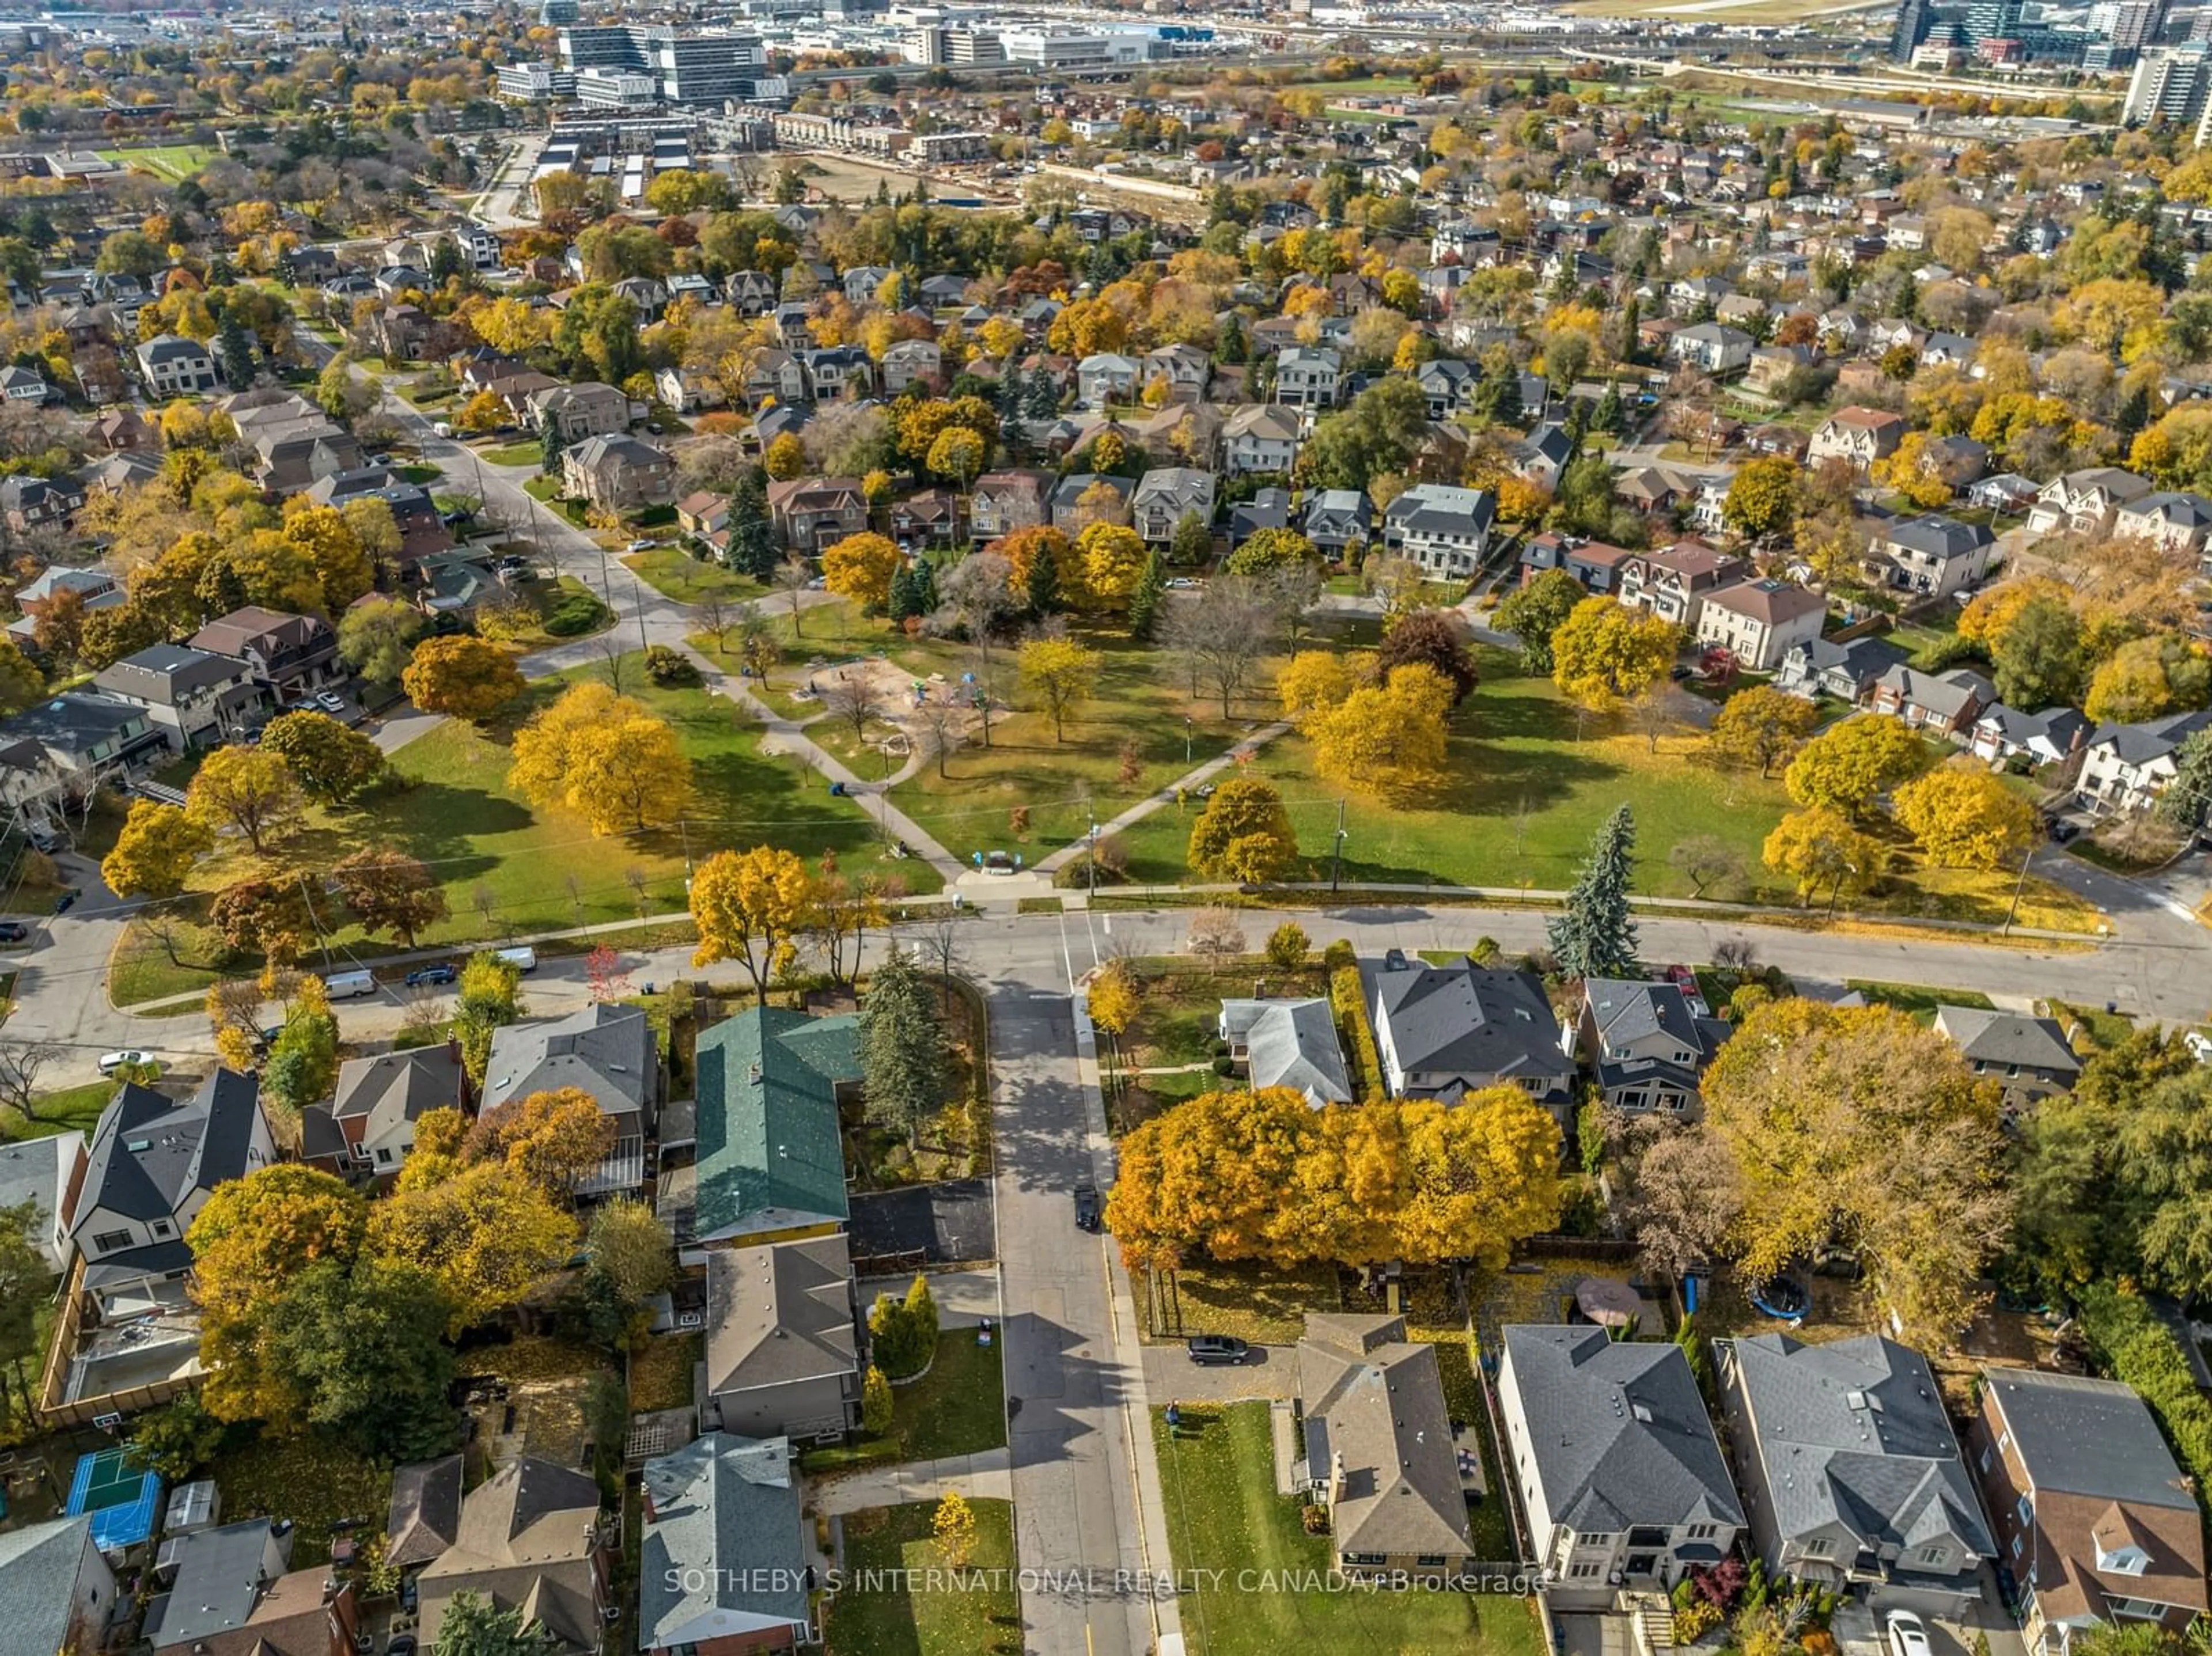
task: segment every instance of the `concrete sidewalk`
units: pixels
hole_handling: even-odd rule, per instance
[[[1012,1490],[1008,1450],[1003,1447],[973,1455],[858,1470],[811,1482],[811,1496],[815,1511],[827,1514],[917,1502],[933,1502],[952,1490],[969,1498],[1011,1499]]]

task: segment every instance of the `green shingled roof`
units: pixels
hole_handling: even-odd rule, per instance
[[[696,1046],[697,1150],[696,1234],[702,1240],[847,1218],[848,1208],[835,1087],[860,1080],[857,1017],[850,1015],[818,1018],[781,1008],[749,1009],[700,1034]]]

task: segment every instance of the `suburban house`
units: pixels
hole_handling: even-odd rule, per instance
[[[51,478],[28,475],[14,475],[0,480],[0,520],[17,534],[24,534],[45,525],[66,525],[76,513],[86,504],[85,486],[66,472]]]
[[[422,1569],[416,1580],[422,1646],[435,1651],[440,1625],[453,1598],[466,1593],[501,1611],[519,1608],[551,1635],[562,1654],[600,1651],[608,1592],[608,1548],[601,1544],[599,1487],[589,1473],[526,1455],[507,1465],[465,1495],[454,1543]]]
[[[644,1142],[656,1131],[664,1082],[658,1047],[646,1013],[641,1007],[599,1002],[558,1019],[529,1021],[495,1028],[486,1067],[480,1113],[546,1090],[573,1089],[590,1095],[615,1128],[614,1145],[597,1169],[577,1187],[577,1196],[592,1196],[635,1191],[644,1183]]]
[[[403,1464],[394,1468],[385,1535],[385,1560],[389,1565],[404,1569],[416,1569],[442,1556],[459,1538],[464,1488],[465,1457],[458,1452],[433,1460]]]
[[[1176,529],[1187,513],[1194,513],[1210,528],[1214,511],[1216,479],[1212,472],[1188,467],[1167,467],[1148,470],[1138,482],[1129,500],[1133,526],[1147,543],[1164,546],[1173,539]]]
[[[1146,389],[1157,382],[1164,382],[1169,403],[1193,403],[1201,400],[1213,369],[1211,354],[1190,343],[1178,342],[1160,345],[1146,355],[1141,362],[1141,383]]]
[[[1331,1006],[1325,998],[1267,999],[1234,998],[1223,1000],[1217,1022],[1218,1038],[1228,1044],[1231,1059],[1243,1061],[1253,1088],[1288,1087],[1299,1091],[1316,1109],[1328,1103],[1351,1103],[1355,1096],[1337,1036]]]
[[[816,1018],[789,1009],[754,1006],[699,1033],[695,1052],[696,1163],[662,1173],[660,1205],[679,1242],[738,1242],[775,1236],[817,1235],[842,1229],[848,1217],[838,1109],[860,1081],[856,1019],[849,1015]]]
[[[1547,421],[1535,425],[1526,440],[1514,448],[1514,469],[1518,476],[1548,490],[1555,488],[1561,473],[1574,455],[1577,443],[1561,423]]]
[[[537,428],[541,431],[550,422],[564,445],[578,443],[587,438],[624,433],[629,423],[629,399],[618,388],[599,382],[586,381],[552,385],[535,391],[529,401]]]
[[[71,1224],[71,1242],[83,1261],[83,1286],[106,1317],[182,1307],[191,1256],[183,1237],[216,1186],[272,1163],[277,1157],[253,1077],[218,1067],[189,1099],[173,1102],[149,1088],[125,1082],[102,1113],[91,1140],[84,1184]]]
[[[2055,707],[2037,713],[2022,713],[2000,702],[1989,707],[1978,716],[1970,737],[1969,749],[1979,759],[1996,763],[2024,755],[2034,765],[2063,762],[2087,740],[2092,728],[2085,716],[2069,707]]]
[[[839,1436],[859,1424],[861,1398],[860,1318],[848,1240],[841,1233],[752,1246],[713,1249],[708,1255],[706,1355],[699,1398],[702,1429],[726,1431],[756,1438]]]
[[[86,798],[102,782],[113,782],[141,763],[151,763],[166,749],[161,732],[142,707],[98,693],[54,692],[0,724],[0,802],[21,807],[61,796],[73,800]]]
[[[1904,647],[1875,634],[1846,641],[1835,641],[1817,638],[1792,646],[1785,653],[1773,681],[1775,688],[1809,700],[1825,695],[1854,705],[1868,695],[1882,674],[1910,658]]]
[[[1354,1579],[1372,1575],[1445,1579],[1462,1574],[1473,1561],[1466,1493],[1433,1345],[1409,1340],[1402,1316],[1308,1313],[1297,1352],[1297,1410],[1304,1422],[1306,1489],[1329,1509],[1329,1565]]]
[[[1706,595],[1740,579],[1746,570],[1745,561],[1695,540],[1685,540],[1674,545],[1627,557],[1619,564],[1618,597],[1621,604],[1649,612],[1682,628],[1686,634],[1694,632]]]
[[[35,1137],[0,1143],[0,1210],[31,1204],[35,1214],[27,1238],[57,1275],[65,1275],[70,1265],[71,1220],[90,1165],[84,1133],[73,1129]]]
[[[1045,470],[1018,469],[984,473],[978,476],[970,493],[969,513],[972,533],[980,540],[995,539],[1021,528],[1045,524],[1048,519],[1048,505],[1054,474]]]
[[[458,1051],[449,1044],[348,1059],[339,1068],[331,1102],[303,1110],[303,1137],[308,1136],[304,1119],[320,1115],[339,1145],[345,1171],[365,1169],[382,1176],[395,1174],[413,1147],[416,1124],[428,1109],[464,1107],[467,1088]]]
[[[1826,600],[1802,585],[1773,579],[1762,579],[1720,588],[1706,595],[1699,613],[1694,636],[1699,646],[1728,649],[1741,669],[1754,671],[1773,671],[1793,646],[1819,639],[1826,618]]]
[[[0,1626],[9,1629],[9,1638],[27,1652],[96,1651],[104,1648],[108,1625],[118,1611],[118,1589],[107,1560],[93,1541],[93,1518],[81,1514],[33,1523],[0,1535]]]
[[[850,535],[864,531],[869,525],[868,507],[858,479],[814,477],[769,482],[766,491],[767,505],[779,536],[787,549],[812,555]]]
[[[2118,1381],[2024,1368],[1984,1368],[1978,1410],[1968,1435],[1986,1508],[1993,1516],[1999,1553],[2021,1598],[2023,1635],[2033,1656],[2063,1656],[2073,1635],[2094,1625],[2150,1622],[2178,1635],[2208,1609],[2205,1547],[2197,1500],[2154,1418],[2134,1389]]]
[[[1836,410],[1814,430],[1808,449],[1808,462],[1815,465],[1829,460],[1841,460],[1860,472],[1896,451],[1908,428],[1908,422],[1898,413],[1857,406],[1849,406]]]
[[[113,663],[95,675],[94,686],[108,695],[143,708],[150,721],[163,731],[170,746],[179,753],[233,739],[242,731],[249,715],[264,701],[265,692],[245,661],[192,647],[165,643],[153,646]]]
[[[639,1649],[650,1656],[744,1656],[787,1651],[813,1643],[810,1611],[808,1552],[789,1441],[781,1437],[762,1441],[712,1432],[670,1453],[646,1461],[642,1472],[645,1513],[642,1529]]]
[[[2113,531],[2117,537],[2153,541],[2165,549],[2203,555],[2212,544],[2212,500],[2195,493],[2166,491],[2145,495],[2122,507],[2116,515]]]
[[[1050,495],[1051,525],[1073,537],[1094,521],[1128,522],[1129,502],[1135,484],[1129,479],[1111,474],[1071,473],[1058,481]],[[1086,501],[1085,497],[1103,484],[1103,489],[1099,498]]]
[[[1434,577],[1445,578],[1471,576],[1487,553],[1496,500],[1489,490],[1422,483],[1395,496],[1383,515],[1383,542],[1392,552],[1410,559]]]
[[[2069,531],[2092,534],[2105,533],[2115,526],[2119,511],[2156,491],[2148,480],[2119,468],[2101,465],[2063,474],[2043,486],[2027,515],[2027,528],[2036,535]]]
[[[1867,693],[1867,706],[1874,711],[1898,717],[1908,725],[1964,743],[1984,709],[1996,703],[1996,690],[1986,678],[1967,668],[1954,668],[1941,673],[1930,673],[1901,664],[1890,667],[1876,679]]]
[[[1330,348],[1299,345],[1281,351],[1275,359],[1274,402],[1312,412],[1334,407],[1339,397],[1341,367],[1340,354]]]
[[[1698,1014],[1682,988],[1674,983],[1592,978],[1584,981],[1583,1000],[1567,1039],[1593,1073],[1606,1105],[1632,1113],[1657,1111],[1693,1119],[1700,1110],[1699,1077],[1733,1030],[1727,1021]]]
[[[1364,546],[1371,533],[1372,512],[1365,492],[1356,488],[1309,491],[1303,533],[1325,558],[1342,560],[1352,547]]]
[[[1299,447],[1301,422],[1297,414],[1279,404],[1245,404],[1236,409],[1222,424],[1220,442],[1223,470],[1232,477],[1247,475],[1288,475],[1295,463]]]
[[[221,384],[212,352],[204,345],[173,334],[161,334],[137,345],[135,354],[149,400],[161,401],[215,392]]]
[[[1783,1333],[1713,1341],[1723,1407],[1753,1545],[1771,1578],[1786,1575],[1838,1590],[1856,1585],[1874,1608],[1954,1612],[1980,1598],[1979,1568],[1996,1553],[1947,1415],[1941,1390],[1924,1357],[1880,1335],[1861,1335],[1828,1344],[1807,1344]]]
[[[1720,377],[1747,368],[1756,341],[1745,331],[1715,321],[1692,325],[1676,331],[1668,343],[1668,354],[1671,360],[1689,364],[1705,374]]]
[[[1994,549],[1994,539],[1986,527],[1932,513],[1892,525],[1875,543],[1875,552],[1889,562],[1890,584],[1918,594],[1944,598],[1972,587],[1985,576]]]
[[[1465,959],[1455,966],[1408,965],[1376,974],[1373,1024],[1386,1087],[1394,1097],[1432,1097],[1455,1102],[1468,1092],[1501,1084],[1518,1087],[1561,1118],[1564,1132],[1576,1089],[1576,1065],[1560,1049],[1557,1022],[1538,982],[1526,972],[1482,967]]]
[[[2100,725],[2083,746],[2081,772],[2075,782],[2075,798],[2095,815],[2137,811],[2148,808],[2175,776],[2175,752],[2191,736],[2212,726],[2212,712],[2198,710],[2169,714],[2140,723]]]
[[[169,1589],[149,1602],[143,1635],[157,1656],[256,1656],[265,1651],[288,1656],[351,1656],[360,1623],[352,1586],[321,1565],[288,1572],[294,1532],[264,1517],[189,1532],[163,1542],[162,1559],[173,1574]]]
[[[336,634],[319,616],[293,615],[251,605],[205,624],[188,642],[196,650],[244,660],[255,682],[271,690],[281,701],[343,674],[337,662]]]
[[[1956,1044],[1975,1075],[1997,1082],[2008,1108],[2020,1108],[2058,1092],[2069,1090],[2081,1073],[2081,1064],[2061,1025],[2052,1018],[1942,1004],[1936,1010],[1932,1027]]]
[[[885,349],[881,361],[884,393],[894,397],[917,385],[931,387],[942,377],[942,352],[935,340],[908,339],[896,342]]]
[[[1616,1587],[1669,1589],[1693,1567],[1715,1565],[1730,1554],[1746,1519],[1688,1362],[1680,1347],[1663,1341],[1616,1340],[1602,1325],[1505,1325],[1496,1383],[1507,1454],[1528,1521],[1536,1556],[1558,1603],[1583,1589],[1592,1607],[1609,1607]]]
[[[626,512],[672,504],[675,497],[675,464],[669,453],[640,439],[620,434],[589,437],[561,452],[564,493],[608,512]]]
[[[1082,359],[1076,366],[1079,399],[1086,408],[1103,409],[1113,403],[1127,403],[1134,401],[1141,364],[1134,358],[1117,353],[1097,353]]]

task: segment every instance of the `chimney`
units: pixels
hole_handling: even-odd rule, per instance
[[[1330,1468],[1328,1489],[1328,1504],[1333,1507],[1341,1501],[1347,1485],[1344,1457],[1340,1450],[1333,1453]]]

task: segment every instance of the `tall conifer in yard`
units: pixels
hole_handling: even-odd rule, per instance
[[[1548,939],[1562,974],[1571,979],[1633,976],[1637,969],[1637,931],[1629,915],[1628,885],[1634,849],[1635,827],[1632,809],[1623,804],[1597,834],[1563,913],[1547,924]]]
[[[921,1122],[941,1106],[946,1081],[943,1056],[945,1032],[935,997],[910,958],[895,949],[872,975],[860,1015],[860,1043],[866,1110],[870,1121],[904,1134],[911,1146]]]

